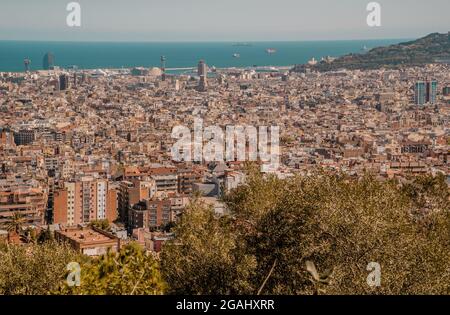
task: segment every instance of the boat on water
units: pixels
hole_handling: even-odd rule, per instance
[[[368,47],[364,45],[362,49],[362,51],[369,51]]]
[[[233,56],[235,58],[240,58],[240,54],[238,53],[234,53]]]
[[[308,61],[308,64],[313,66],[317,64],[318,63],[316,59],[313,57],[312,59]]]
[[[266,52],[269,54],[273,54],[277,52],[277,50],[273,48],[270,48],[266,49]]]

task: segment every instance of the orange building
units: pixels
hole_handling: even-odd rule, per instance
[[[13,134],[10,130],[6,129],[0,129],[0,147],[5,146],[10,146],[14,145],[14,138]]]
[[[91,177],[86,177],[78,181],[68,182],[64,183],[64,188],[55,191],[54,196],[54,224],[63,224],[68,226],[72,226],[97,220],[102,220],[106,219],[111,222],[117,219],[117,192],[114,188],[110,188],[107,180],[101,179],[95,179]]]
[[[14,178],[12,179],[0,180],[0,226],[2,226],[16,213],[22,214],[27,224],[40,224],[44,223],[44,217],[47,205],[47,201],[48,195],[46,191],[43,187],[32,187],[31,184],[26,183]]]
[[[163,200],[148,200],[142,201],[134,205],[130,211],[129,216],[129,226],[128,226],[130,233],[133,229],[142,228],[154,228],[163,226],[169,223],[174,221],[174,214],[172,210],[172,201],[169,199],[165,199]]]

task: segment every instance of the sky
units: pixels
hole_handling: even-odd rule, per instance
[[[369,12],[365,9],[370,0],[77,0],[81,7],[81,27],[68,27],[66,21],[68,0],[0,0],[0,40],[97,41],[274,41],[329,40],[407,38],[417,38],[433,32],[450,32],[450,0],[377,0],[381,7],[381,27],[369,27],[365,21]]]

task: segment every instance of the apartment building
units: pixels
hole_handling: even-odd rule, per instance
[[[41,184],[31,180],[31,181],[24,180],[20,178],[12,177],[0,180],[0,227],[5,225],[15,213],[21,214],[27,224],[39,225],[44,223],[45,209],[46,211],[48,194],[46,189]]]
[[[133,206],[130,211],[129,216],[129,225],[128,227],[131,234],[133,229],[142,228],[155,228],[163,226],[170,222],[174,221],[174,215],[172,211],[172,201],[169,199],[158,199],[154,200],[147,200],[141,201]]]
[[[184,168],[182,169],[178,169],[178,178],[177,176],[178,184],[178,193],[184,194],[188,194],[192,193],[193,189],[193,184],[199,182],[201,182],[203,177],[201,173],[198,171],[188,168]]]
[[[151,178],[146,176],[136,177],[130,180],[120,182],[119,186],[118,197],[118,209],[120,218],[123,223],[127,224],[129,215],[128,216],[129,210],[132,206],[140,201],[153,197],[156,192],[156,182]]]
[[[176,168],[166,167],[160,167],[156,168],[151,168],[149,171],[149,175],[155,180],[158,193],[159,192],[177,192],[178,188],[178,176]]]
[[[110,188],[107,180],[101,179],[97,179],[90,177],[85,177],[78,181],[65,182],[63,189],[56,190],[54,194],[54,223],[70,226],[86,223],[96,220],[102,220],[106,219],[111,222],[117,218],[117,210],[118,206],[117,197],[117,192],[115,188]]]

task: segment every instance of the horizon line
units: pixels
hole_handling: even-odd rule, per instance
[[[0,42],[37,42],[60,43],[62,42],[67,43],[233,43],[237,44],[254,43],[277,42],[312,42],[355,41],[372,41],[395,40],[408,40],[421,38],[423,37],[415,37],[393,38],[388,37],[384,38],[365,38],[343,39],[314,39],[306,40],[302,39],[294,40],[58,40],[50,39],[52,40],[32,39],[0,39]]]

